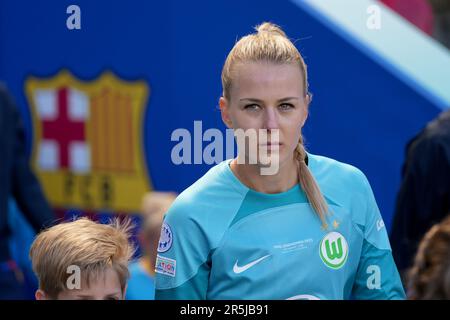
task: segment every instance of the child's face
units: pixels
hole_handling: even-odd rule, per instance
[[[85,285],[81,285],[81,289],[65,290],[59,293],[56,300],[123,300],[125,295],[125,289],[123,292],[122,290],[117,272],[113,268],[108,268],[101,276],[91,279],[89,286]],[[41,290],[36,291],[36,300],[46,300],[50,298]]]

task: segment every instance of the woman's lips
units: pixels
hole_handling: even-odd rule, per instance
[[[269,143],[265,144],[261,144],[260,147],[265,148],[267,148],[267,150],[273,150],[281,148],[283,144],[281,143]]]

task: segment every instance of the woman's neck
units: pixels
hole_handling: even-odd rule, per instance
[[[261,167],[257,165],[245,164],[238,164],[235,158],[230,165],[231,170],[242,183],[248,187],[256,191],[269,194],[285,192],[295,186],[298,182],[298,168],[295,160],[289,161],[283,164],[281,164],[277,173],[273,175],[261,175]]]

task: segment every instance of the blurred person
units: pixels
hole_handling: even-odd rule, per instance
[[[219,101],[223,123],[230,129],[270,135],[270,140],[254,138],[254,147],[238,144],[238,157],[221,162],[179,195],[165,217],[161,233],[156,264],[156,299],[226,299],[312,299],[405,299],[405,294],[392,255],[386,230],[369,182],[359,169],[332,159],[306,152],[301,131],[307,119],[311,96],[308,87],[307,67],[300,53],[281,28],[271,23],[264,23],[256,27],[256,32],[243,37],[232,48],[225,61],[222,71],[223,94]],[[268,165],[277,167],[275,171],[267,172]],[[262,154],[268,155],[268,163]],[[249,163],[250,157],[257,160]]]
[[[380,1],[396,12],[411,23],[424,32],[430,36],[434,35],[433,34],[434,24],[434,17],[432,8],[428,0],[382,0]]]
[[[394,258],[399,269],[404,277],[406,271],[411,265],[419,243],[425,233],[435,224],[440,222],[450,211],[450,109],[441,113],[437,118],[432,121],[407,144],[405,160],[402,170],[402,182],[397,196],[396,205],[390,236]]]
[[[23,274],[16,262],[12,259],[9,247],[9,238],[12,230],[8,224],[8,209],[10,197],[14,199],[24,216],[36,233],[40,231],[42,227],[50,225],[55,217],[44,196],[38,181],[30,169],[28,158],[26,154],[26,144],[24,128],[19,112],[5,86],[0,83],[0,149],[1,153],[0,160],[0,299],[26,299]]]
[[[134,248],[130,241],[131,220],[125,220],[122,224],[117,218],[109,224],[102,224],[92,221],[87,218],[81,218],[74,221],[58,224],[40,233],[31,246],[30,253],[33,269],[39,281],[39,287],[35,296],[37,300],[124,300],[129,276],[128,264],[134,252]]]
[[[38,287],[38,281],[32,269],[31,261],[29,257],[29,252],[31,245],[34,240],[36,233],[27,221],[24,216],[17,207],[15,201],[11,198],[9,203],[8,222],[11,232],[9,239],[9,248],[12,259],[16,262],[22,273],[23,277],[27,300],[34,300],[35,294]]]
[[[428,0],[430,3],[434,12],[434,27],[433,34],[434,38],[440,42],[450,50],[450,0]]]
[[[141,229],[138,235],[139,244],[142,249],[143,253],[142,257],[130,264],[130,278],[128,282],[128,287],[126,297],[127,300],[154,300],[155,288],[154,280],[155,272],[155,264],[156,260],[158,243],[163,219],[164,215],[172,204],[176,197],[176,193],[162,192],[150,192],[143,197],[142,206],[142,222]]]
[[[379,0],[383,3],[431,37],[438,41],[449,49],[450,49],[450,0]]]
[[[450,215],[446,215],[448,216],[440,223],[433,226],[425,235],[421,241],[419,247],[413,266],[409,272],[408,292],[408,298],[412,300],[450,300]]]

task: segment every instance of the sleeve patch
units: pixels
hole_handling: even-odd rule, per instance
[[[167,275],[173,277],[175,277],[176,273],[176,260],[164,257],[157,255],[157,257],[155,267],[155,272],[160,274]]]
[[[160,254],[161,253],[168,251],[171,247],[173,242],[173,234],[171,229],[169,225],[165,221],[162,226],[161,231],[160,237],[157,250]]]

